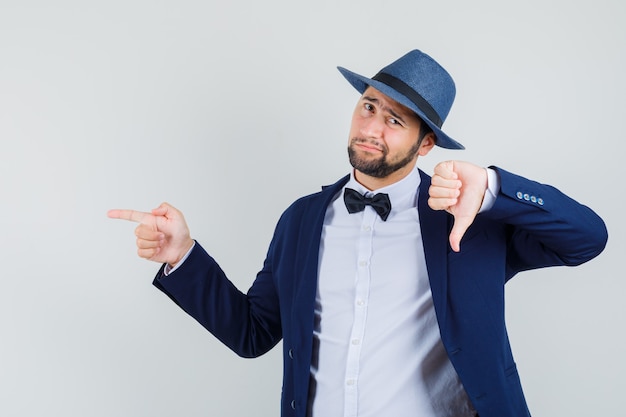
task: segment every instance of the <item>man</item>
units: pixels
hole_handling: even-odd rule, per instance
[[[578,265],[600,254],[608,238],[604,223],[594,212],[549,186],[523,178],[496,167],[482,168],[466,162],[448,161],[436,165],[432,179],[416,168],[416,161],[436,145],[453,149],[464,148],[440,129],[454,100],[455,86],[449,74],[429,56],[415,49],[387,66],[371,79],[339,67],[342,74],[362,94],[352,117],[348,150],[353,172],[336,183],[293,203],[279,219],[264,265],[246,295],[239,291],[226,277],[215,261],[191,238],[182,213],[166,203],[148,213],[112,209],[108,216],[140,222],[136,230],[138,255],[164,264],[153,283],[237,354],[247,357],[259,356],[283,340],[284,374],[281,412],[283,416],[343,416],[500,417],[529,415],[509,344],[504,321],[504,284],[519,271],[555,265]]]

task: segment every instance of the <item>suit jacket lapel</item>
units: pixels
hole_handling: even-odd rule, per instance
[[[301,218],[303,222],[310,222],[300,228],[298,240],[304,243],[298,253],[295,270],[302,272],[295,290],[292,314],[294,318],[294,334],[310,342],[313,334],[313,317],[315,298],[317,289],[318,275],[319,251],[322,229],[327,207],[331,203],[332,199],[341,189],[349,179],[349,174],[332,185],[323,187],[322,192],[318,194],[307,207]]]
[[[428,206],[428,190],[430,186],[430,177],[420,170],[421,180],[420,187],[418,193],[418,209],[425,256],[427,268],[434,305],[440,328],[443,338],[444,332],[444,325],[446,317],[447,305],[447,261],[449,244],[448,243],[449,215],[444,211],[435,211]]]

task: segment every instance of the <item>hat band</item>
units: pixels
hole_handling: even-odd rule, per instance
[[[443,122],[437,113],[426,99],[425,99],[411,87],[398,78],[385,73],[380,72],[371,79],[381,82],[394,89],[405,96],[411,101],[423,112],[426,117],[438,127],[441,128]]]

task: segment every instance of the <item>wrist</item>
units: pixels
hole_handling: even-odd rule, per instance
[[[167,263],[169,264],[170,268],[175,268],[183,262],[189,255],[191,251],[195,244],[195,242],[193,239],[189,238],[181,247],[181,249],[178,256],[175,261],[171,261]]]

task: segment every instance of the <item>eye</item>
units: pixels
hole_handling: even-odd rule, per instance
[[[374,110],[374,106],[372,104],[368,103],[364,103],[364,109],[371,112]]]
[[[393,117],[391,117],[388,119],[388,123],[392,125],[402,127],[403,125],[399,120]]]

